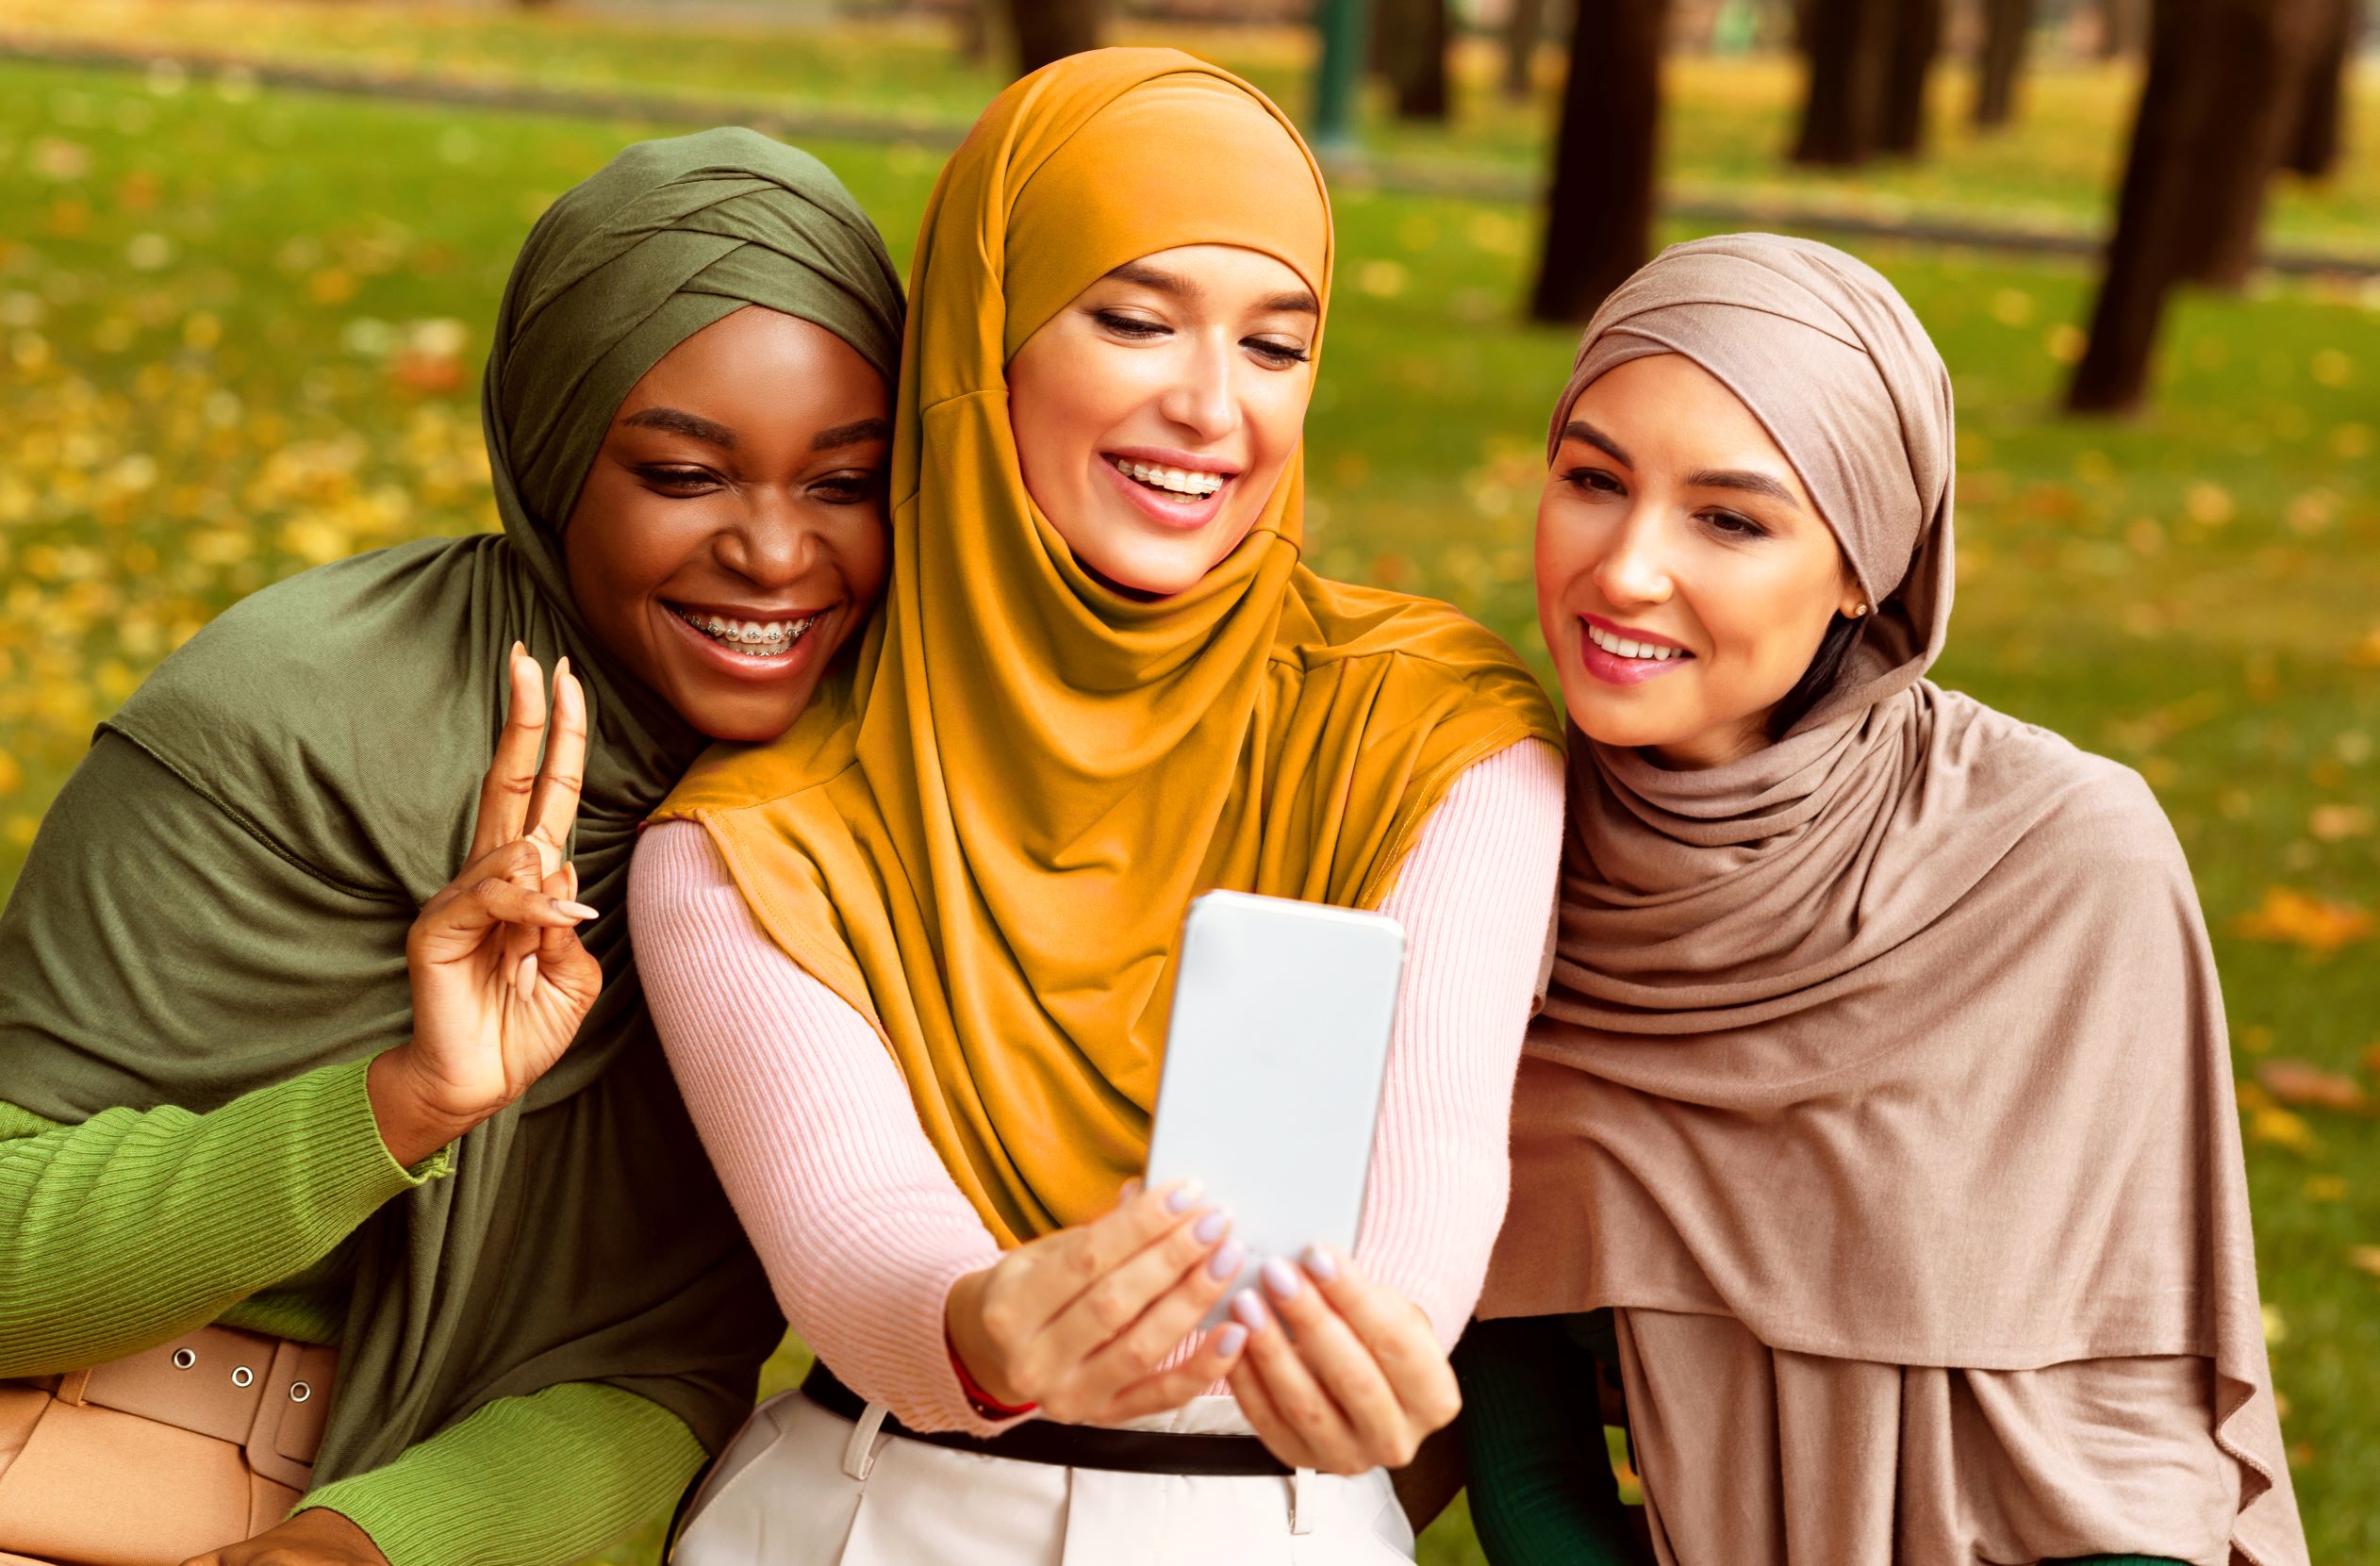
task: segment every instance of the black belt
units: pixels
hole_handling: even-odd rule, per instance
[[[1253,1436],[1117,1429],[1035,1420],[1019,1424],[994,1437],[983,1438],[960,1432],[914,1431],[887,1414],[882,1427],[884,1432],[907,1440],[1013,1460],[1106,1471],[1200,1476],[1287,1476],[1292,1471]],[[868,1405],[819,1360],[802,1383],[801,1392],[817,1405],[849,1421],[859,1421]]]

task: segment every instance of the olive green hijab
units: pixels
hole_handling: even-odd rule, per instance
[[[669,1407],[716,1451],[750,1407],[755,1369],[782,1330],[766,1286],[669,1083],[633,966],[624,900],[636,829],[707,742],[598,646],[571,604],[559,531],[620,402],[649,368],[686,337],[751,304],[833,330],[893,379],[903,311],[897,274],[871,223],[818,160],[750,131],[724,129],[635,145],[554,204],[532,231],[507,284],[486,373],[483,416],[504,534],[405,545],[310,571],[247,598],[169,659],[112,719],[48,816],[0,927],[0,1096],[57,1121],[77,1122],[109,1106],[212,1108],[255,1088],[402,1044],[412,1030],[404,939],[417,909],[462,865],[502,711],[502,668],[516,638],[549,668],[566,653],[587,686],[593,739],[572,850],[584,898],[603,912],[580,933],[605,971],[605,989],[570,1052],[517,1104],[462,1139],[452,1174],[388,1204],[359,1231],[338,1393],[316,1473],[320,1483],[376,1466],[490,1400],[577,1379],[609,1382]]]

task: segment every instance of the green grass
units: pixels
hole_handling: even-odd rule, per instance
[[[489,525],[474,381],[503,276],[533,214],[645,126],[449,111],[0,63],[0,886],[91,728],[168,650],[240,594],[320,560],[399,538]],[[2244,1081],[2265,1059],[2298,1058],[2371,1082],[2380,1066],[2380,947],[2368,935],[2323,954],[2316,920],[2282,918],[2279,940],[2248,939],[2240,924],[2275,887],[2358,911],[2380,904],[2380,297],[2296,288],[2184,302],[2172,321],[2156,412],[2135,423],[2066,422],[2052,412],[2089,282],[2081,269],[1881,245],[1862,250],[1904,288],[1952,363],[1961,406],[1960,599],[1944,681],[2143,768],[2189,846],[2222,964]],[[1451,597],[1536,655],[1527,548],[1545,406],[1567,368],[1572,334],[1512,323],[1533,223],[1515,207],[1346,192],[1338,205],[1346,262],[1311,427],[1314,557],[1326,570]],[[2279,1387],[2316,1559],[2333,1566],[2380,1566],[2380,1283],[2355,1263],[2355,1247],[2380,1245],[2380,1126],[2368,1116],[2267,1101],[2248,1093],[2251,1174]],[[936,162],[917,148],[821,146],[905,256]],[[1472,1547],[1459,1515],[1433,1531],[1426,1558],[1451,1563]],[[1756,138],[1733,154],[1756,170],[1767,155]]]

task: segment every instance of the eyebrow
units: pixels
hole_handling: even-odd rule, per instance
[[[823,430],[816,435],[811,443],[812,452],[822,452],[869,441],[890,438],[891,427],[887,420],[878,417],[870,417]]]
[[[1690,487],[1722,488],[1767,497],[1798,507],[1801,503],[1787,486],[1775,478],[1765,474],[1744,470],[1706,470],[1690,474],[1686,482]]]
[[[1207,290],[1198,281],[1137,260],[1117,267],[1107,272],[1106,279],[1134,284],[1172,295],[1188,303],[1205,299]],[[1310,289],[1298,288],[1271,295],[1258,302],[1259,313],[1300,313],[1319,316],[1319,304]]]
[[[1634,467],[1633,461],[1617,442],[1582,419],[1573,419],[1565,423],[1562,433],[1562,440],[1576,439],[1595,447],[1627,467]]]
[[[654,407],[641,410],[621,420],[623,426],[650,427],[680,434],[721,448],[733,450],[737,444],[737,437],[733,430],[716,421],[684,410],[667,407]]]

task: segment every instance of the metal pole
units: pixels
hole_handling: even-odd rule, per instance
[[[1321,46],[1316,74],[1311,140],[1318,151],[1346,151],[1357,144],[1354,127],[1356,102],[1363,79],[1368,0],[1314,0]]]

